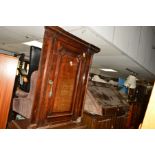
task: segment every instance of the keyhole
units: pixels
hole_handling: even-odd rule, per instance
[[[70,60],[70,66],[74,65],[73,64],[72,60],[71,62]]]

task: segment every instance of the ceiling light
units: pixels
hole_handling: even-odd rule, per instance
[[[99,69],[106,72],[118,72],[116,70],[103,68],[104,69]]]
[[[38,41],[34,40],[35,41],[24,42],[23,44],[30,46],[34,46],[37,47],[42,48],[42,43]]]

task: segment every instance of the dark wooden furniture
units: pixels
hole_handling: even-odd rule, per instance
[[[87,125],[87,128],[92,129],[108,129],[113,128],[117,129],[124,128],[122,129],[127,128],[127,124],[128,116],[129,105],[125,100],[123,97],[115,87],[108,84],[101,83],[99,82],[95,82],[89,81],[87,94],[86,97],[84,110],[85,110],[82,118],[82,122]]]
[[[30,53],[29,66],[30,64],[29,69],[28,75],[29,79],[30,79],[33,72],[37,70],[38,70],[40,60],[41,48],[36,47],[32,46],[30,48]]]
[[[34,46],[31,46],[30,49],[30,55],[29,59],[27,59],[25,58],[25,54],[16,54],[17,57],[19,57],[19,61],[20,61],[18,69],[19,73],[16,80],[16,87],[19,87],[22,91],[29,92],[30,90],[30,80],[31,76],[34,71],[38,70],[40,58],[41,50],[42,49]],[[26,78],[28,80],[21,82],[20,81],[21,77],[22,78]]]
[[[82,121],[82,123],[86,125],[86,128],[91,129],[125,129],[127,128],[126,123],[127,125],[128,115],[126,114],[122,115],[118,116],[120,115],[104,115],[102,116],[94,114],[89,113],[85,111],[83,114]]]
[[[71,124],[75,122],[81,115],[83,111],[83,106],[86,89],[89,69],[92,59],[93,54],[99,52],[99,48],[96,47],[78,38],[58,27],[45,27],[45,31],[43,45],[38,73],[38,77],[33,107],[32,113],[32,117],[27,121],[27,125],[23,127],[21,121],[13,121],[12,123],[16,124],[20,128],[55,128],[55,126],[61,126],[61,129],[63,123]],[[15,128],[13,124],[11,126]]]
[[[25,82],[25,86],[23,90],[27,92],[31,91],[30,90],[31,85],[30,87],[31,76],[34,71],[38,70],[40,58],[41,50],[42,49],[37,47],[31,46],[30,49],[30,53],[29,64],[29,68],[27,76],[26,76],[28,81],[27,82],[26,84]]]
[[[149,89],[148,90],[147,85],[143,84],[139,84],[138,86],[137,84],[136,92],[135,96],[136,100],[135,102],[130,102],[129,118],[128,123],[128,128],[132,128],[136,129],[140,127],[139,126],[143,121],[144,117],[149,101],[152,89],[153,88]]]
[[[18,62],[18,59],[14,57],[2,54],[0,54],[0,128],[6,128],[10,106],[13,90],[15,77],[16,75],[17,66]]]

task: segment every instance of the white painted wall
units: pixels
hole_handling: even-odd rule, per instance
[[[113,42],[114,31],[115,27],[113,26],[91,26],[93,27],[89,27],[100,35],[102,36],[107,40],[111,42]]]
[[[97,27],[90,27],[106,40],[114,45],[118,48],[123,52],[143,66],[145,68],[154,74],[155,74],[155,62],[154,58],[155,54],[154,50],[152,50],[152,46],[154,38],[154,34],[152,28],[153,27],[131,26],[121,26],[109,27],[111,26],[105,27],[101,27],[95,26]]]
[[[152,72],[154,72],[155,64],[155,50],[152,50],[151,54],[151,58],[149,63],[149,67]]]
[[[152,47],[153,40],[153,36],[152,29],[149,27],[142,27],[141,32],[141,34],[139,46],[137,54],[138,53],[137,61],[138,59],[139,63],[143,64],[147,69],[149,69],[151,57]]]

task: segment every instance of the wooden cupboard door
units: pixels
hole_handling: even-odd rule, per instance
[[[18,59],[14,57],[1,54],[0,55],[0,128],[6,128],[7,121],[8,117],[9,110],[10,108],[10,104],[12,96],[14,84],[15,76],[16,76],[16,72],[18,61]]]
[[[70,112],[73,106],[73,100],[75,87],[76,77],[78,69],[79,63],[76,57],[65,54],[65,55],[60,56],[60,63],[57,67],[60,69],[57,78],[57,87],[55,91],[55,95],[54,100],[52,112]]]
[[[52,86],[49,84],[47,96],[48,98],[48,113],[47,118],[54,118],[56,121],[56,117],[64,117],[69,120],[73,114],[76,101],[76,97],[77,91],[81,90],[77,90],[80,78],[82,73],[81,70],[82,66],[85,62],[85,59],[84,52],[80,51],[80,49],[79,49],[67,44],[63,44],[62,42],[58,41],[56,45],[56,50],[54,51],[53,60],[50,62],[49,67],[51,66],[51,71],[49,71],[48,80],[50,84],[51,80],[53,82]]]

